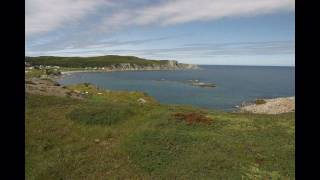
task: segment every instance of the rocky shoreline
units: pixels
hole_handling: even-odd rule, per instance
[[[259,104],[249,104],[239,107],[239,111],[242,112],[247,112],[259,114],[279,114],[283,113],[294,112],[295,110],[295,97],[284,97],[280,98],[268,99],[264,99],[262,100],[266,102],[265,103]]]
[[[128,71],[152,71],[171,70],[182,70],[195,69],[199,69],[199,66],[194,64],[187,64],[179,63],[176,61],[168,61],[168,64],[162,65],[155,65],[157,64],[151,65],[141,66],[141,65],[126,63],[121,63],[119,64],[102,67],[87,67],[82,70],[68,71],[62,71],[61,74],[67,74],[81,72],[109,72]]]

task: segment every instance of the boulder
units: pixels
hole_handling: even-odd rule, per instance
[[[145,104],[147,101],[145,99],[141,98],[140,98],[137,100],[139,104]]]

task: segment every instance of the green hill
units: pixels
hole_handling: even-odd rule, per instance
[[[163,65],[168,64],[169,60],[149,60],[136,57],[132,56],[124,56],[110,55],[106,55],[106,56],[84,57],[63,57],[49,56],[29,57],[25,57],[25,61],[34,66],[40,65],[49,66],[71,67],[74,68],[96,67],[101,67],[120,64],[121,63],[126,63],[144,66],[151,65]]]

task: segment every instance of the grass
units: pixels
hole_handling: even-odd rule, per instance
[[[244,113],[231,113],[200,109],[191,106],[163,105],[158,103],[151,97],[139,92],[113,91],[100,90],[89,84],[82,84],[66,87],[78,91],[88,91],[89,94],[85,100],[79,100],[68,98],[26,94],[25,144],[26,162],[25,167],[27,179],[176,179],[295,179],[295,122],[294,113],[274,115],[263,115]],[[213,122],[209,123],[188,123],[174,119],[174,114],[191,114],[189,113],[203,114]],[[136,101],[141,97],[148,102],[142,105]],[[191,116],[204,118],[201,114],[196,116]]]
[[[72,120],[79,121],[77,122],[88,124],[110,125],[120,122],[118,121],[121,121],[129,118],[135,114],[134,109],[130,106],[116,104],[104,103],[94,103],[90,104],[87,104],[78,108],[73,109],[68,115],[66,116]]]
[[[29,70],[28,70],[27,74],[26,72],[25,75],[26,79],[31,78],[38,78],[42,76],[40,75],[45,75],[45,73],[46,75],[45,70],[33,69]]]

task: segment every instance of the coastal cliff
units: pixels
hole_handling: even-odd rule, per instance
[[[82,70],[95,71],[97,70],[102,71],[129,71],[152,70],[174,70],[195,69],[199,69],[198,65],[192,64],[186,64],[180,63],[175,60],[149,60],[132,56],[122,56],[106,55],[108,56],[84,57],[58,57],[50,56],[28,57],[25,58],[25,62],[26,66],[38,68],[40,69],[45,68],[77,68]]]
[[[111,64],[111,65],[100,67],[85,67],[85,70],[91,70],[110,71],[138,71],[157,70],[178,70],[193,69],[197,69],[199,68],[198,65],[190,64],[186,64],[178,63],[178,61],[168,61],[168,63],[160,64],[150,64],[144,65],[128,63]]]

